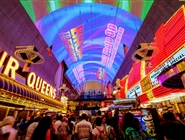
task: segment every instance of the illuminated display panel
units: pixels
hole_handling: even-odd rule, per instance
[[[76,77],[72,69],[70,67],[66,73],[67,75],[71,75],[72,81],[74,85],[78,85],[79,86],[84,83],[86,82],[93,81],[98,81],[105,85],[106,85],[108,80],[110,79],[114,79],[113,78],[112,72],[111,74],[107,69],[108,68],[103,69],[100,64],[94,63],[89,63],[87,62],[83,64],[84,72],[81,71],[83,74],[85,78],[84,77],[84,82],[83,80],[80,84],[78,78],[76,78],[77,76]],[[100,77],[100,73],[102,73],[102,77]],[[93,68],[92,66],[93,64]],[[75,68],[77,68],[76,66]]]
[[[172,56],[168,58],[165,62],[158,66],[154,71],[149,74],[149,75],[151,82],[152,86],[154,87],[158,85],[159,85],[159,83],[158,79],[157,79],[160,73],[171,66],[172,66],[178,62],[184,59],[185,57],[185,47],[181,48],[183,49],[181,49],[176,53]],[[185,46],[185,44],[183,45],[184,46]]]
[[[128,12],[132,12],[135,16],[139,18],[140,18],[143,22],[150,8],[154,1],[155,0],[107,0],[109,1],[105,0],[81,0],[75,1],[77,0],[71,0],[66,2],[66,0],[36,0],[32,1],[26,0],[20,0],[21,3],[25,9],[32,20],[34,22],[38,21],[40,19],[44,16],[54,11],[66,6],[70,5],[86,3],[97,3],[108,4],[112,6],[115,6]]]
[[[102,68],[99,68],[96,75],[96,78],[103,80],[107,79],[106,78],[106,70]]]
[[[126,11],[113,6],[102,4],[96,4],[80,4],[68,6],[57,10],[51,13],[44,17],[35,24],[38,29],[45,40],[47,42],[48,46],[52,45],[53,47],[52,51],[59,62],[65,61],[69,69],[66,74],[75,86],[78,87],[81,83],[89,81],[100,81],[104,84],[107,84],[108,81],[112,82],[120,66],[124,59],[123,50],[123,44],[124,44],[130,47],[142,23],[141,20],[130,13]],[[101,78],[97,78],[98,70],[102,67],[106,72],[106,77],[103,81]],[[83,70],[80,75],[81,78],[77,78],[78,72],[78,68],[79,64],[82,66]],[[107,45],[111,43],[110,42],[106,42],[108,37],[108,41],[112,40],[112,45]],[[105,49],[109,48],[108,53]]]

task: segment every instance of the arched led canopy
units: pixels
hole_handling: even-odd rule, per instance
[[[74,85],[77,87],[85,81],[101,81],[102,83],[106,83],[113,80],[124,58],[123,49],[123,44],[130,46],[132,43],[142,23],[142,21],[130,13],[116,7],[108,5],[95,3],[89,4],[78,4],[64,7],[53,12],[44,17],[36,23],[37,27],[49,46],[52,45],[53,47],[53,52],[58,61],[60,62],[64,60],[66,63],[69,69],[66,74]],[[98,80],[97,75],[101,75]],[[101,80],[103,76],[104,80]]]
[[[105,85],[106,85],[109,80],[113,80],[114,76],[114,72],[113,74],[111,70],[110,72],[109,69],[101,64],[101,62],[91,61],[85,61],[83,62],[78,64],[77,67],[71,67],[66,73],[70,78],[70,80],[74,82],[72,83],[77,86],[76,87],[80,86],[83,83],[89,81],[96,81],[100,82]],[[80,66],[82,67],[83,65],[83,70],[81,70]]]

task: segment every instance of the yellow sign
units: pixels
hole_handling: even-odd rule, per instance
[[[7,54],[8,56],[7,52],[3,51],[2,53],[1,51],[0,62],[0,68],[3,67],[2,72],[4,74],[11,77],[11,78],[15,79],[16,70],[19,68],[19,62],[11,56],[9,56],[6,60]],[[3,66],[4,63],[4,68]]]
[[[56,97],[56,89],[54,88],[49,84],[38,76],[35,76],[37,75],[33,72],[31,72],[28,76],[27,80],[26,81],[27,85],[32,88],[36,89],[36,90],[41,92],[42,93],[51,97],[54,98]]]
[[[69,101],[68,100],[68,105],[75,106],[79,106],[79,102]]]
[[[146,94],[148,98],[150,101],[154,99],[154,96],[152,91],[148,91]]]
[[[142,91],[145,92],[150,89],[152,88],[151,82],[148,76],[146,76],[146,77],[142,79],[140,83],[141,83]]]
[[[75,110],[76,108],[76,106],[69,106],[69,110]]]

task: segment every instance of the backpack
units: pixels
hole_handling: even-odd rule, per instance
[[[0,128],[0,140],[8,140],[8,138],[10,134],[10,132],[8,132],[4,134],[2,132],[2,128]]]
[[[115,139],[112,133],[111,132],[111,126],[107,126],[106,128],[106,132],[108,136],[109,140],[114,140]]]
[[[98,140],[109,140],[108,136],[103,132],[105,131],[101,131],[97,126],[96,128],[99,132],[100,134],[98,138]]]
[[[134,139],[132,133],[134,133],[134,134],[137,138],[138,140],[142,140],[142,138],[136,130],[131,127],[128,127],[125,132],[124,134],[125,136],[125,140],[133,140]]]

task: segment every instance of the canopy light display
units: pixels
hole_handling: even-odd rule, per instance
[[[77,80],[79,84],[84,81],[85,81],[84,74],[83,66],[84,65],[80,64],[79,65],[72,69],[73,73],[74,73],[75,77]]]
[[[107,29],[105,30],[105,34],[107,37],[105,38],[103,51],[102,52],[102,57],[101,62],[108,67],[111,68],[114,61],[115,57],[116,54],[122,38],[124,31],[125,30],[121,27],[120,26],[117,30],[117,26],[113,24],[109,23],[107,26]]]
[[[150,8],[154,1],[155,0],[71,0],[66,2],[66,0],[42,0],[37,1],[37,0],[32,1],[24,0],[20,0],[21,3],[25,9],[32,20],[34,22],[38,21],[39,19],[48,14],[63,7],[65,7],[69,5],[80,4],[87,4],[85,3],[92,4],[105,4],[107,3],[112,6],[115,6],[128,12],[132,12],[135,16],[139,17],[143,22]]]
[[[77,61],[81,59],[82,55],[82,48],[84,44],[83,43],[83,39],[84,39],[83,35],[84,27],[85,26],[81,25],[77,27],[70,30],[66,32],[62,32],[60,35],[61,38],[64,46],[66,49],[72,60],[73,61]]]
[[[96,81],[100,82],[105,85],[106,85],[108,81],[112,82],[125,57],[123,50],[123,44],[129,47],[132,43],[142,23],[140,19],[128,12],[120,8],[104,4],[94,3],[77,4],[64,7],[52,12],[44,17],[35,24],[38,29],[45,40],[49,47],[52,43],[52,51],[59,63],[64,60],[67,65],[68,69],[66,73],[72,83],[76,88],[85,82],[92,81]]]
[[[102,68],[99,68],[97,72],[96,78],[97,76],[98,79],[102,79],[102,80],[106,79],[106,70]]]

